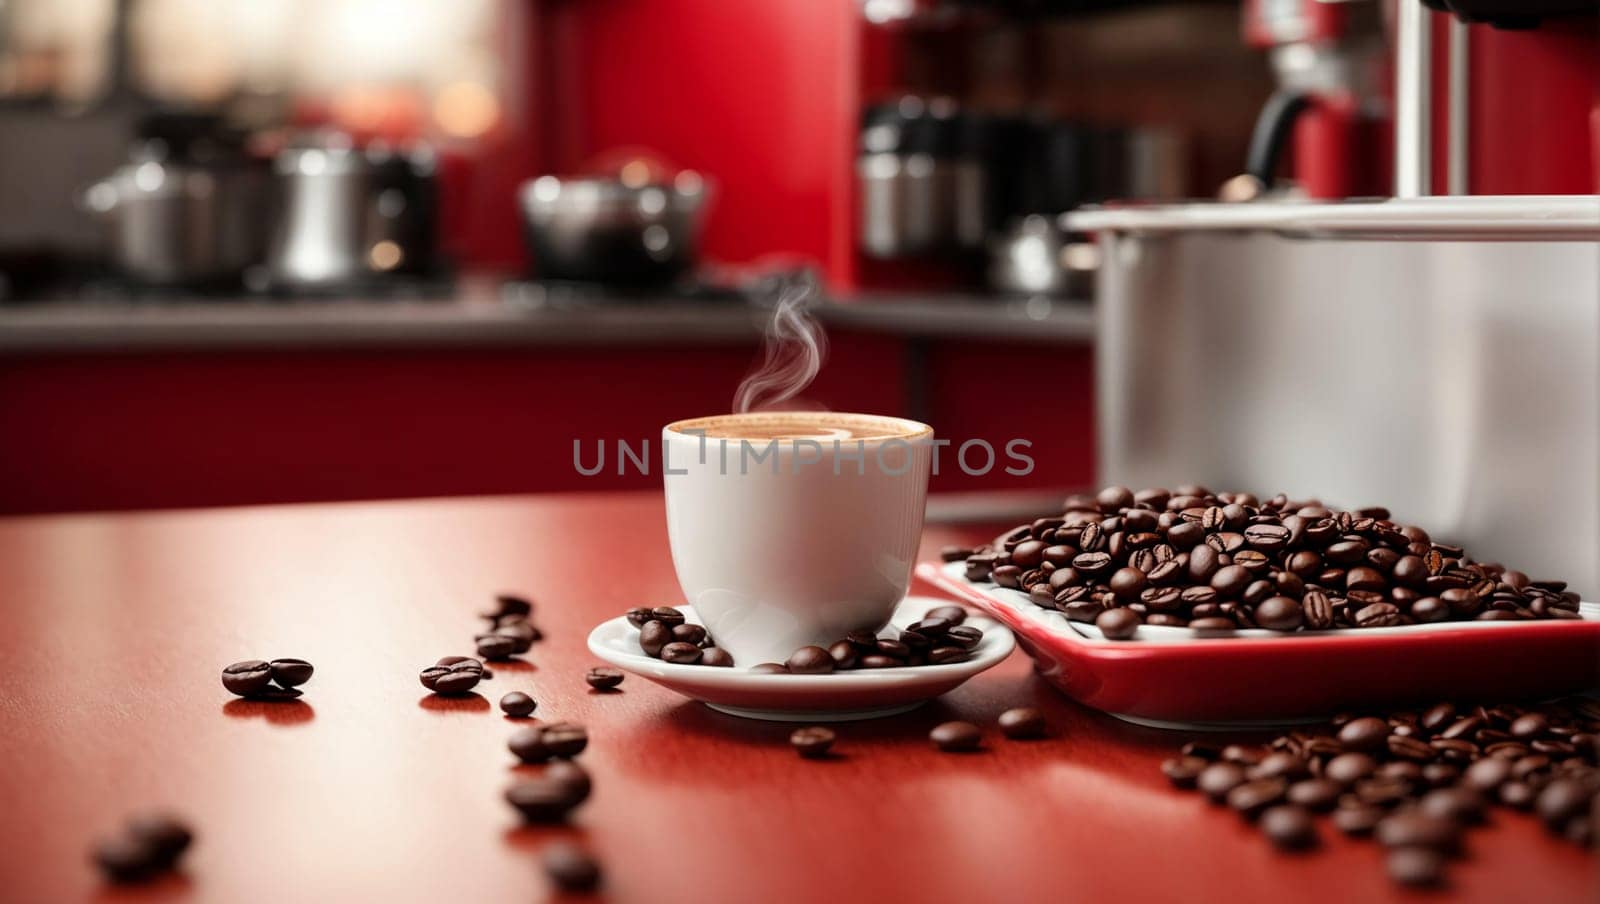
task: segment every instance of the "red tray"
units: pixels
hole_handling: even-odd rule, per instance
[[[1600,687],[1600,606],[1581,604],[1582,621],[1469,622],[1262,636],[1253,631],[1231,638],[1195,638],[1184,629],[1139,629],[1150,638],[1111,642],[1078,630],[1061,613],[1036,607],[1022,592],[964,580],[962,563],[921,563],[916,575],[1008,625],[1043,677],[1075,700],[1135,723],[1172,728],[1236,727],[1241,723],[1275,723],[1319,719],[1342,710],[1397,707],[1443,700],[1504,700],[1549,697]]]

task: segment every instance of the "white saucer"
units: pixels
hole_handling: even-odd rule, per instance
[[[638,645],[638,632],[623,616],[601,623],[590,633],[587,646],[595,656],[627,672],[639,675],[724,713],[749,718],[778,721],[813,722],[859,720],[903,713],[951,690],[977,674],[1005,660],[1016,644],[1009,628],[971,609],[965,623],[983,630],[983,637],[968,660],[958,663],[878,669],[860,669],[821,675],[751,674],[746,663],[727,668],[667,663],[643,654]],[[900,603],[890,621],[897,628],[919,620],[930,608],[955,604],[947,599],[913,595]],[[689,623],[700,623],[692,606],[678,606]]]

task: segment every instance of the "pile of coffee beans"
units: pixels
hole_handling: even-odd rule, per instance
[[[1490,804],[1535,812],[1550,832],[1580,845],[1593,845],[1600,832],[1600,702],[1586,697],[1533,705],[1460,706],[1444,702],[1427,709],[1379,715],[1336,717],[1325,731],[1291,731],[1262,746],[1188,744],[1161,769],[1176,786],[1194,789],[1254,820],[1274,846],[1287,850],[1314,847],[1318,841],[1315,814],[1328,814],[1336,829],[1351,836],[1371,836],[1388,850],[1388,870],[1395,881],[1412,886],[1442,883],[1446,861],[1459,852],[1464,831],[1481,822]]]
[[[248,660],[234,663],[224,668],[221,677],[223,685],[230,693],[253,700],[293,700],[303,694],[298,688],[310,680],[315,668],[303,659],[281,658],[270,661]]]
[[[168,814],[155,813],[131,817],[117,836],[101,840],[92,849],[92,860],[108,880],[117,883],[133,883],[147,881],[176,868],[180,859],[192,844],[193,832],[184,822]]]
[[[641,607],[630,609],[626,614],[627,621],[639,630],[638,638],[642,651],[648,655],[673,664],[696,664],[717,667],[730,667],[735,664],[732,656],[716,646],[703,626],[687,623],[684,614],[675,607],[662,606],[653,608]]]
[[[882,637],[870,631],[854,632],[828,646],[802,646],[783,663],[759,663],[750,670],[762,674],[816,675],[848,670],[948,664],[965,661],[982,640],[983,631],[965,623],[967,611],[958,605],[943,605],[928,610],[922,619],[898,631],[894,637]],[[734,659],[719,648],[702,626],[687,624],[680,609],[665,607],[630,609],[626,619],[639,629],[639,642],[643,653],[673,663],[732,666]]]
[[[476,651],[480,659],[491,661],[500,661],[528,652],[532,645],[543,637],[542,633],[532,622],[533,604],[525,598],[510,594],[501,594],[496,597],[496,609],[480,614],[489,624],[489,631],[475,635]]]
[[[1109,640],[1132,639],[1140,625],[1188,627],[1201,636],[1225,636],[1242,627],[1285,632],[1422,624],[1452,620],[1578,619],[1578,596],[1561,581],[1535,581],[1523,572],[1473,560],[1462,548],[1433,540],[1423,528],[1395,523],[1385,508],[1336,511],[1315,500],[1291,501],[1283,494],[1263,501],[1248,493],[1215,493],[1196,485],[1175,490],[1110,487],[1093,496],[1070,496],[1062,514],[1020,525],[979,549],[948,549],[943,558],[966,563],[965,578],[1025,592],[1037,606],[1062,612],[1070,620],[1095,624]]]

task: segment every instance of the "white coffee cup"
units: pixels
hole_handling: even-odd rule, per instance
[[[732,655],[738,668],[784,659],[802,646],[831,644],[851,631],[880,629],[907,593],[922,529],[932,454],[932,428],[914,421],[868,415],[807,412],[774,412],[699,418],[668,424],[663,430],[663,474],[670,545],[680,586],[717,644]]]

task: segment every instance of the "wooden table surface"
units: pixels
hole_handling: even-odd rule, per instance
[[[930,706],[897,718],[842,725],[836,761],[802,762],[786,745],[789,726],[725,717],[632,676],[618,695],[592,694],[582,680],[589,627],[634,605],[678,602],[658,494],[398,502],[0,520],[0,901],[100,900],[262,902],[546,900],[551,895],[536,861],[542,843],[566,835],[583,839],[606,864],[605,900],[657,902],[1040,900],[1333,901],[1405,899],[1384,877],[1377,847],[1325,833],[1321,851],[1296,857],[1276,854],[1235,816],[1168,787],[1156,766],[1187,737],[1126,725],[1068,702],[1035,677],[1022,653]],[[1451,873],[1453,901],[1596,901],[1600,877],[1590,853],[1547,838],[1531,817],[1498,811]],[[595,775],[595,793],[567,828],[524,828],[500,796],[517,771],[503,743],[513,727],[490,702],[513,688],[534,694],[541,716],[584,722],[592,742],[579,761]],[[477,613],[501,589],[534,597],[546,638],[521,666],[499,666],[483,697],[451,702],[426,695],[415,674],[441,655],[469,651]],[[128,890],[105,887],[85,860],[88,845],[133,809],[167,806],[189,816],[200,835],[180,876]],[[302,703],[275,706],[232,699],[219,685],[219,668],[240,658],[305,657],[318,669]],[[938,754],[925,739],[931,725],[956,717],[987,726],[987,749],[972,755]],[[1042,707],[1054,730],[1049,741],[1007,742],[991,727],[998,712],[1021,703]],[[991,532],[929,528],[924,549]]]

